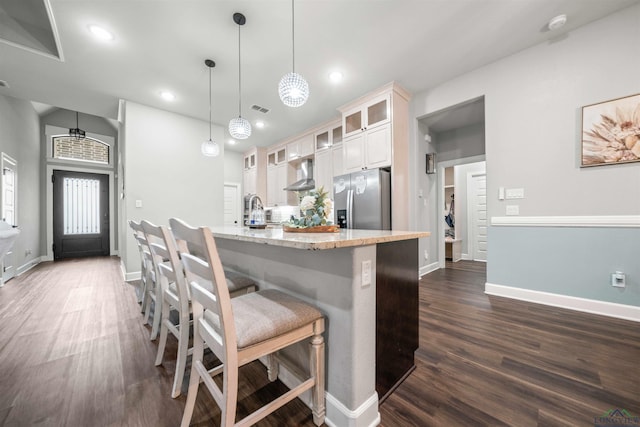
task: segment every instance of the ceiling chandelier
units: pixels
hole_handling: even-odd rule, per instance
[[[215,62],[210,59],[206,59],[204,62],[209,69],[209,139],[203,142],[201,146],[201,151],[204,156],[215,157],[219,155],[220,149],[218,143],[212,140],[212,124],[211,111],[212,97],[211,80],[212,68],[215,67]]]
[[[292,107],[298,107],[303,105],[307,100],[309,96],[309,85],[302,75],[295,72],[295,21],[294,0],[292,0],[292,43],[293,63],[292,72],[286,74],[281,80],[278,87],[278,90],[281,101],[287,106]]]
[[[237,139],[247,139],[251,134],[251,126],[249,122],[241,116],[241,58],[240,29],[246,22],[245,16],[241,13],[234,13],[233,18],[234,22],[238,25],[238,65],[239,73],[238,71],[239,113],[238,117],[230,120],[229,125],[229,132],[231,136]]]
[[[76,128],[70,128],[69,131],[69,136],[77,140],[80,140],[85,138],[87,133],[83,130],[79,128],[79,115],[77,111],[76,113]]]

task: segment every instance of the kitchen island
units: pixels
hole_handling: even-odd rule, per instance
[[[290,233],[278,228],[260,230],[236,227],[211,227],[224,267],[255,278],[261,289],[277,288],[316,305],[326,315],[326,416],[328,425],[361,427],[377,425],[380,421],[378,405],[414,368],[414,353],[418,346],[418,238],[427,237],[430,233],[374,230],[342,230],[338,233]],[[308,348],[303,345],[288,350],[285,355],[306,369]],[[290,386],[295,380],[282,368],[279,378]]]

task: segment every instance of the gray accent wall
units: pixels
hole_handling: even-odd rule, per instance
[[[20,273],[22,267],[36,261],[42,254],[42,249],[40,244],[41,230],[40,222],[41,200],[39,191],[41,175],[40,162],[40,120],[31,103],[21,99],[0,95],[0,151],[5,153],[17,161],[18,165],[18,174],[17,189],[18,193],[17,210],[17,222],[21,229],[21,233],[14,245],[13,251],[15,255],[14,260],[17,272]],[[26,250],[31,250],[31,254],[27,255]]]
[[[413,135],[420,135],[418,120],[424,116],[481,96],[485,98],[485,121],[488,217],[504,216],[507,204],[519,205],[520,216],[585,216],[640,215],[640,163],[580,168],[581,106],[640,93],[640,56],[628,54],[637,51],[640,5],[635,5],[572,31],[561,37],[533,47],[460,76],[412,97]],[[605,299],[612,290],[602,291],[602,280],[584,280],[581,271],[585,269],[584,257],[563,253],[563,280],[551,280],[561,267],[555,257],[542,256],[531,260],[533,249],[524,249],[529,245],[540,250],[558,245],[556,229],[543,234],[537,227],[530,232],[508,227],[498,230],[491,227],[488,238],[488,282],[502,285],[535,289],[545,288],[557,294]],[[585,227],[572,230],[571,238],[594,253],[589,259],[589,272],[607,277],[612,268],[611,259],[627,260],[631,244],[615,245],[603,237],[598,230]],[[524,189],[524,199],[505,201],[498,200],[499,187]],[[637,230],[627,229],[613,231],[611,235],[638,241]],[[625,66],[611,68],[610,62],[599,58],[625,58]],[[631,275],[627,286],[630,290],[640,286],[639,277]],[[633,266],[624,261],[620,268],[633,272]],[[423,176],[422,166],[416,166],[418,179]],[[620,298],[631,304],[637,305],[639,300]],[[423,214],[416,208],[416,217]],[[532,276],[532,269],[541,273]],[[514,262],[517,257],[527,261]],[[421,154],[416,161],[423,162]]]
[[[490,246],[487,269],[490,283],[500,285],[627,305],[640,306],[640,228],[552,227],[513,227],[491,226],[488,232],[490,236]],[[611,273],[621,271],[626,274],[627,285],[624,289],[611,286]]]

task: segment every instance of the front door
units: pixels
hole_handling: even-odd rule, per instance
[[[109,230],[109,182],[108,175],[58,170],[54,170],[52,178],[53,182],[53,251],[55,260],[67,258],[94,256],[106,256],[110,255]]]

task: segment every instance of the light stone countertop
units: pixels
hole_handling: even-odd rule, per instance
[[[430,236],[430,232],[382,230],[343,229],[336,233],[304,233],[284,232],[281,228],[251,229],[247,227],[223,226],[210,227],[215,238],[219,238],[284,247],[311,250],[320,250],[368,245],[426,237]]]

